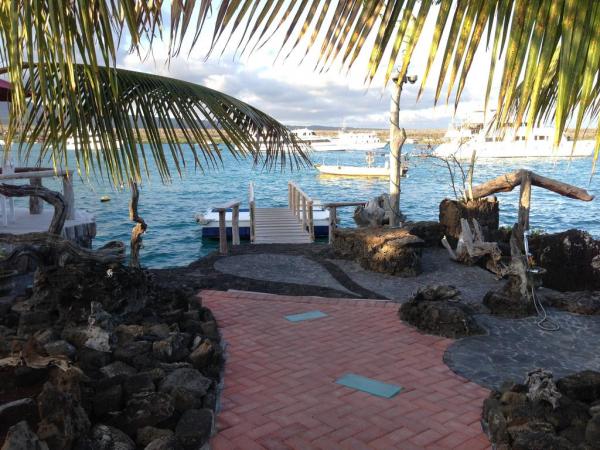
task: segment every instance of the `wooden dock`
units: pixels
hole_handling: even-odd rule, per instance
[[[256,203],[253,183],[250,183],[249,192],[250,237],[252,244],[305,244],[314,242],[315,238],[314,207],[315,201],[291,180],[288,184],[288,205],[284,207],[277,207],[259,208]],[[219,229],[220,253],[224,255],[228,253],[226,222],[226,212],[232,210],[232,245],[240,245],[239,230],[239,222],[240,200],[233,200],[226,204],[212,208],[219,212]],[[334,230],[337,225],[337,209],[343,207],[364,205],[368,202],[337,202],[324,205],[329,211],[329,242],[331,243],[334,237]]]

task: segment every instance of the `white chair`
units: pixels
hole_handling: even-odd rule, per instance
[[[9,222],[15,222],[15,216],[14,199],[11,197],[7,197],[0,194],[0,210],[2,214],[3,225],[7,226]],[[15,173],[14,163],[10,160],[5,160],[2,169],[2,175],[9,175]]]

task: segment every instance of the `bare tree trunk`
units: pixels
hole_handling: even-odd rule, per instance
[[[400,223],[400,199],[402,167],[401,160],[401,154],[402,146],[406,138],[405,130],[399,128],[399,105],[402,86],[402,81],[394,83],[390,107],[390,179],[389,183],[390,209],[390,226],[398,226]]]
[[[141,216],[138,215],[138,210],[139,190],[136,182],[130,181],[131,193],[131,198],[129,210],[130,219],[136,223],[132,230],[130,245],[131,249],[130,262],[130,267],[139,268],[140,266],[139,257],[139,253],[142,243],[142,236],[145,232],[147,228],[147,225]]]
[[[57,235],[61,234],[67,215],[65,199],[61,193],[48,189],[42,186],[34,185],[20,185],[0,184],[0,194],[9,197],[38,197],[54,206],[54,214],[49,227],[48,233]]]

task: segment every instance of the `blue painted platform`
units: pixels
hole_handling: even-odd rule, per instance
[[[365,392],[377,396],[385,398],[389,398],[393,397],[401,391],[402,387],[397,385],[386,383],[356,374],[346,374],[335,381],[336,383],[347,387]]]
[[[292,322],[298,322],[326,317],[328,315],[318,310],[316,311],[311,311],[303,313],[285,316],[285,319]]]

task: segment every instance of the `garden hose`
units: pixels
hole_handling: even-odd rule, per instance
[[[531,294],[534,306],[539,319],[536,323],[537,326],[544,331],[554,332],[560,330],[560,325],[555,321],[549,318],[547,313],[541,301],[537,296],[535,292],[535,287],[533,281],[530,279],[531,287]],[[535,268],[530,263],[529,255],[530,257],[528,239],[529,232],[526,230],[523,235],[524,239],[525,254],[524,257],[527,269],[528,279],[530,278],[531,274],[535,272]]]

